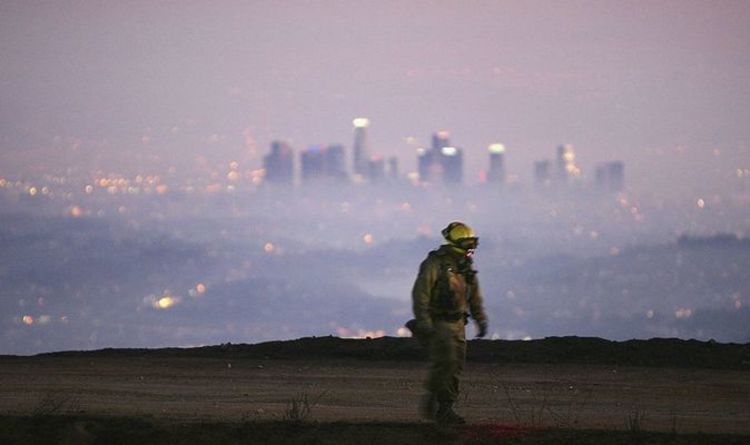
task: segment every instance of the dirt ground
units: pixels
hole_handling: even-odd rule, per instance
[[[206,420],[234,421],[283,419],[296,399],[302,407],[306,398],[310,408],[309,420],[322,421],[420,421],[417,411],[427,364],[422,362],[396,362],[281,360],[233,360],[192,358],[74,357],[30,357],[26,358],[0,358],[0,414],[81,413],[100,415],[135,415],[180,422]],[[663,431],[750,434],[750,376],[747,372],[707,370],[568,365],[496,364],[469,363],[463,378],[463,392],[458,409],[471,423],[584,428],[627,429],[629,422],[647,430]]]

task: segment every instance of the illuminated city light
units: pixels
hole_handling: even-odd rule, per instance
[[[92,194],[94,190],[94,188],[91,184],[85,186],[84,191],[87,194]]]
[[[168,191],[168,187],[164,184],[158,184],[160,185],[156,186],[156,192],[159,194],[166,194]]]
[[[734,306],[737,310],[741,309],[742,305],[742,301],[738,299],[734,301]]]
[[[206,285],[202,283],[198,283],[195,288],[196,292],[199,294],[203,294],[205,293],[207,289]]]
[[[269,254],[274,252],[276,248],[273,243],[269,242],[266,242],[264,246],[264,251]]]
[[[229,164],[229,168],[232,170],[238,170],[239,168],[239,163],[236,161],[231,161]]]
[[[402,326],[396,330],[396,336],[399,337],[411,337],[411,331],[407,328]]]
[[[174,306],[178,302],[176,298],[169,295],[166,295],[157,300],[155,306],[158,309],[169,309],[169,308]]]
[[[7,184],[7,180],[3,178],[0,178],[0,188],[4,188]]]
[[[357,128],[364,128],[368,127],[370,123],[369,119],[361,117],[360,118],[356,118],[352,121],[353,125]]]
[[[355,339],[370,338],[377,338],[384,337],[387,333],[383,330],[365,330],[361,329],[355,330],[344,327],[338,327],[336,330],[337,335],[342,338],[351,338]]]
[[[702,209],[705,208],[705,201],[701,198],[702,199],[698,199],[696,204],[698,208]]]
[[[29,195],[31,196],[35,196],[38,192],[37,188],[35,187],[30,187],[28,191]]]
[[[34,322],[34,320],[32,316],[30,315],[24,315],[22,318],[22,322],[27,325],[32,325]]]
[[[240,179],[240,175],[237,171],[233,170],[228,173],[227,174],[227,179],[230,181],[237,181]]]
[[[418,172],[408,172],[407,177],[412,186],[418,186],[420,183],[420,177]]]
[[[689,308],[678,308],[675,312],[675,317],[679,319],[685,319],[691,317],[693,314],[693,310]]]
[[[374,242],[374,238],[372,234],[368,233],[366,233],[363,237],[363,242],[364,240],[365,244],[371,244]]]
[[[490,145],[488,149],[490,153],[495,153],[500,154],[505,153],[506,149],[504,145],[500,143],[494,143]]]
[[[51,316],[49,315],[40,315],[42,316],[38,317],[38,323],[42,325],[48,324],[51,320]]]
[[[446,156],[456,156],[458,152],[457,147],[447,146],[441,149],[442,154]]]
[[[82,208],[76,205],[76,206],[71,207],[69,211],[70,216],[77,218],[82,217],[84,212],[83,212]]]
[[[646,312],[646,318],[651,319],[654,317],[654,311],[650,309]]]
[[[250,171],[251,182],[255,185],[258,185],[262,183],[266,175],[266,169],[260,168],[262,169],[257,169]]]
[[[412,205],[408,202],[404,202],[400,205],[400,209],[404,211],[411,211],[412,209]]]

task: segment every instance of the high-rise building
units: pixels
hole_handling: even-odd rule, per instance
[[[462,149],[451,145],[448,132],[443,130],[435,133],[432,137],[432,145],[430,149],[420,148],[417,151],[417,159],[419,179],[422,183],[427,183],[439,180],[451,184],[461,183],[463,178],[463,153]]]
[[[306,181],[320,179],[325,177],[326,167],[326,156],[325,149],[319,145],[313,145],[301,152],[301,180]]]
[[[345,154],[345,149],[343,145],[337,144],[330,144],[324,151],[324,173],[326,177],[336,180],[346,180],[348,176],[346,171]]]
[[[367,129],[370,123],[369,119],[360,117],[353,120],[354,130],[353,159],[353,173],[356,175],[367,176],[368,162],[370,158],[367,136]]]
[[[443,147],[450,146],[450,133],[445,130],[441,130],[433,134],[432,139],[432,149],[439,152]]]
[[[418,148],[417,151],[417,167],[420,182],[432,182],[436,173],[435,170],[437,163],[434,159],[434,151],[430,149]]]
[[[294,153],[292,148],[286,142],[280,141],[274,141],[271,145],[271,152],[263,158],[263,167],[265,171],[265,177],[267,181],[274,183],[292,184],[294,175]]]
[[[461,183],[463,178],[463,151],[459,148],[451,146],[445,146],[440,149],[440,162],[442,166],[443,182],[447,183],[456,184]]]
[[[543,186],[549,185],[551,180],[550,169],[550,162],[551,161],[547,160],[534,161],[534,172],[535,184]]]
[[[505,146],[502,144],[496,143],[491,145],[488,147],[489,157],[489,168],[487,176],[488,182],[497,183],[505,183],[505,169],[504,162]]]
[[[367,176],[370,181],[374,183],[381,182],[385,179],[385,162],[383,158],[379,156],[373,156],[368,162],[368,167]]]
[[[326,147],[319,145],[314,145],[309,147],[301,153],[301,176],[303,181],[317,180],[338,181],[346,180],[348,176],[345,169],[345,148],[341,145],[333,144]]]
[[[620,161],[603,162],[596,167],[595,180],[598,188],[606,190],[618,192],[624,190],[624,163]]]
[[[557,175],[556,179],[561,183],[566,183],[573,179],[580,177],[581,172],[575,163],[575,153],[572,145],[568,144],[558,146],[556,162]]]
[[[387,159],[388,168],[387,169],[387,175],[390,181],[394,181],[398,180],[399,175],[398,164],[398,159],[396,156],[392,156]]]

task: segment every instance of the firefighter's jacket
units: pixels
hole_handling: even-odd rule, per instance
[[[413,311],[416,321],[417,328],[424,333],[431,332],[436,321],[464,321],[469,314],[480,324],[486,323],[486,315],[483,308],[483,302],[476,273],[471,266],[470,259],[458,253],[450,245],[444,245],[436,250],[430,252],[427,257],[421,264],[412,292]]]

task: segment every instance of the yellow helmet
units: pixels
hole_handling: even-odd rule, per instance
[[[478,244],[478,238],[472,228],[460,221],[452,222],[445,228],[441,232],[444,238],[448,241],[450,245],[463,253],[467,253],[477,248]]]

